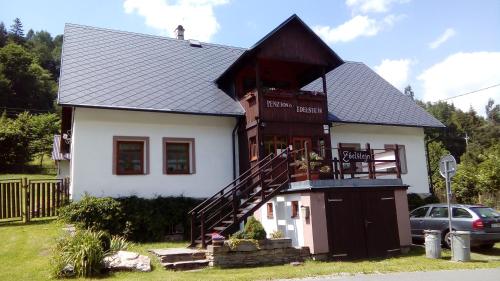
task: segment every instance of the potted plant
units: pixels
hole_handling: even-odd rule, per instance
[[[318,180],[320,177],[320,173],[327,173],[330,171],[330,167],[327,165],[323,165],[324,158],[315,152],[309,152],[309,164],[310,172],[309,172],[311,180]],[[306,158],[303,155],[300,160],[295,161],[296,165],[301,173],[307,172],[308,166]],[[299,181],[307,179],[307,175],[296,177]]]

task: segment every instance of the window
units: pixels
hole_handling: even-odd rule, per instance
[[[144,137],[115,136],[113,139],[113,174],[120,175],[135,175],[148,174],[149,170],[149,137]]]
[[[273,203],[267,203],[267,218],[269,219],[273,219],[274,217],[273,207]]]
[[[163,151],[164,159],[163,170],[164,174],[191,174],[195,173],[195,143],[193,138],[163,138],[163,142],[164,152]]]
[[[287,143],[287,139],[286,137],[278,136],[265,136],[264,139],[264,152],[266,156],[272,153],[276,153],[274,154],[276,155],[280,153],[287,148],[288,144]]]
[[[406,174],[408,173],[407,166],[406,154],[405,145],[400,145],[398,144],[400,165],[401,169],[401,174]],[[394,144],[390,144],[388,145],[384,145],[385,150],[386,149],[390,149],[395,150],[395,148],[396,148]],[[391,168],[387,170],[389,171],[396,172],[396,168]]]
[[[493,209],[488,207],[474,207],[470,209],[473,211],[482,218],[499,218],[500,216],[500,214]]]
[[[453,218],[472,218],[472,215],[466,210],[462,208],[453,208],[452,210]]]
[[[297,218],[299,217],[298,212],[299,206],[298,201],[292,201],[291,204],[291,218]]]
[[[410,215],[411,218],[420,218],[425,217],[426,214],[429,208],[430,207],[422,207],[413,211]]]
[[[257,146],[256,137],[251,137],[249,140],[249,155],[250,161],[253,161],[258,159],[257,150]]]
[[[448,218],[448,207],[434,207],[431,211],[430,213],[430,217],[433,218]]]

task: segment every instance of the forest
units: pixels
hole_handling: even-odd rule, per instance
[[[0,173],[12,172],[33,160],[42,158],[51,152],[53,135],[59,132],[59,114],[60,110],[56,104],[57,86],[59,75],[63,36],[58,34],[54,37],[48,32],[43,30],[37,31],[29,30],[25,33],[20,19],[16,17],[8,29],[3,22],[0,22],[0,109],[2,113],[0,120]],[[438,169],[439,157],[449,153],[457,158],[458,166],[457,174],[453,179],[454,201],[464,203],[479,203],[500,208],[500,105],[491,100],[485,106],[486,116],[482,116],[473,110],[463,111],[457,108],[451,103],[441,101],[432,103],[415,100],[415,102],[446,125],[446,129],[425,129],[429,176],[432,188],[431,192],[441,201],[446,198],[443,178],[439,174]],[[410,86],[405,89],[405,94],[411,98],[415,96]]]

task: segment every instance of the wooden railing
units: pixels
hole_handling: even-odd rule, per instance
[[[28,180],[26,177],[21,179],[10,179],[0,180],[0,220],[10,221],[21,220],[28,222],[33,218],[40,218],[57,216],[59,208],[69,201],[69,179],[58,179]]]
[[[366,144],[366,150],[354,150],[347,148],[317,148],[307,149],[308,144],[305,144],[306,148],[301,160],[291,165],[296,167],[294,173],[291,177],[293,181],[325,179],[335,179],[358,178],[376,179],[378,177],[394,176],[401,179],[401,165],[399,157],[399,146],[396,144],[394,149],[371,149],[370,145]],[[344,159],[344,153],[358,154],[359,159]],[[326,150],[331,151],[332,158],[324,156]]]
[[[266,202],[282,190],[288,187],[292,173],[290,165],[293,160],[292,154],[297,153],[296,151],[290,151],[288,148],[277,155],[271,154],[261,160],[252,168],[241,175],[213,196],[200,204],[189,213],[191,217],[191,247],[198,245],[204,248],[211,240],[211,233],[216,232],[222,235],[228,235],[239,229],[239,223],[244,220]]]

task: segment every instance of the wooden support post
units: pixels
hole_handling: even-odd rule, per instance
[[[27,178],[23,178],[21,184],[22,191],[23,197],[23,222],[26,223],[30,222],[30,193],[29,186]]]
[[[371,153],[370,144],[368,143],[366,143],[366,152],[370,155],[370,159],[367,159],[368,171],[369,175],[369,179],[373,179],[374,177],[374,169],[372,167],[373,162],[371,158]]]
[[[195,245],[195,224],[196,212],[192,212],[191,215],[191,230],[190,228],[191,245]]]
[[[204,211],[202,211],[200,215],[201,225],[201,244],[202,248],[206,248],[205,233],[205,228],[204,215]]]
[[[306,164],[306,168],[307,180],[310,180],[310,165],[309,156],[308,143],[306,140],[304,143],[304,151]]]
[[[238,222],[237,218],[238,208],[238,204],[237,200],[238,200],[236,196],[236,190],[233,190],[232,195],[233,203],[232,201],[233,213],[233,223],[236,224]]]
[[[290,167],[292,160],[291,154],[292,152],[289,148],[288,146],[286,149],[286,159],[287,171],[288,183],[291,183],[292,181],[292,170],[294,169],[290,169]]]
[[[338,160],[335,156],[333,159],[334,179],[338,179],[339,177]]]
[[[400,179],[401,177],[401,170],[399,154],[399,145],[397,144],[395,144],[395,151],[394,149],[396,165],[397,178]]]

